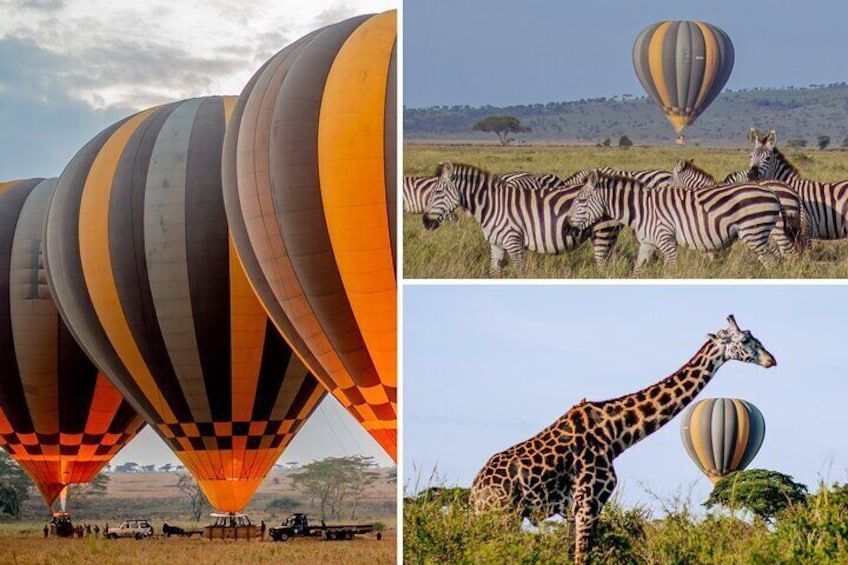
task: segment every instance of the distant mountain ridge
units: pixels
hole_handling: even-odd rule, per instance
[[[504,114],[515,116],[531,128],[531,132],[514,135],[517,143],[599,143],[609,136],[614,146],[620,137],[625,134],[636,144],[668,144],[674,142],[674,131],[659,109],[647,97],[637,98],[626,94],[620,97],[587,99],[576,101],[497,107],[444,106],[404,109],[404,139],[412,141],[496,141],[494,134],[485,134],[471,130],[475,122],[489,115]],[[832,146],[839,146],[848,135],[848,84],[842,82],[828,85],[813,85],[809,87],[759,88],[731,91],[725,90],[685,133],[688,142],[706,145],[745,145],[748,128],[776,129],[780,145],[789,139],[805,139],[809,146],[815,146],[818,135],[829,135]]]

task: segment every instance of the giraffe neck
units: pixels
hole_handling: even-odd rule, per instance
[[[665,425],[686,407],[706,385],[725,361],[724,354],[711,339],[684,365],[673,374],[659,382],[638,392],[609,401],[600,404],[608,420],[606,427],[614,454],[618,454]]]

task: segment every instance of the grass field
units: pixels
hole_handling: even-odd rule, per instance
[[[749,148],[656,147],[606,148],[587,146],[536,146],[506,147],[474,145],[435,145],[407,143],[404,148],[404,175],[432,175],[438,163],[448,161],[468,163],[495,172],[519,171],[550,172],[564,177],[580,169],[605,165],[627,170],[658,168],[670,169],[678,158],[694,158],[696,164],[721,179],[728,173],[745,169],[748,163]],[[644,268],[642,278],[848,278],[848,241],[814,242],[801,259],[785,261],[772,269],[765,269],[745,246],[738,242],[713,260],[701,253],[681,248],[677,264],[667,270],[658,259]],[[405,214],[403,226],[403,265],[405,278],[488,278],[488,247],[474,218],[463,217],[455,224],[446,223],[434,232],[427,232],[423,227],[420,215]],[[573,252],[558,256],[526,252],[526,269],[523,276],[529,278],[629,278],[637,251],[635,239],[625,230],[608,265],[601,271],[595,267],[588,242]],[[848,153],[840,150],[826,151],[805,148],[801,150],[786,150],[787,157],[810,179],[833,180],[848,178]],[[507,265],[504,277],[517,277],[517,273]]]
[[[209,540],[196,538],[190,539],[108,540],[90,538],[76,539],[45,539],[41,537],[42,524],[7,524],[0,527],[0,565],[11,564],[77,565],[144,564],[190,565],[291,563],[336,565],[341,564],[395,564],[397,552],[394,531],[385,532],[382,541],[368,535],[346,542],[325,542],[315,539],[296,539],[288,542]]]

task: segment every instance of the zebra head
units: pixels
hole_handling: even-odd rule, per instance
[[[722,349],[725,359],[757,364],[767,368],[778,365],[775,359],[766,349],[761,342],[748,331],[741,330],[737,324],[732,314],[727,319],[730,327],[721,330],[716,334],[708,334],[709,338]]]
[[[759,136],[755,128],[751,128],[749,135],[749,140],[753,142],[754,147],[750,155],[750,159],[749,166],[750,170],[749,177],[752,180],[763,180],[773,178],[776,172],[777,160],[774,153],[776,144],[776,133],[773,129],[763,137]]]
[[[604,206],[602,198],[597,189],[599,181],[599,177],[596,171],[591,171],[582,188],[574,199],[567,215],[567,221],[573,227],[579,230],[583,230],[588,228],[598,221],[604,215]]]
[[[427,200],[423,216],[423,222],[426,229],[435,230],[460,204],[460,198],[459,191],[452,177],[454,169],[450,162],[446,162],[439,165],[436,172],[438,179]]]

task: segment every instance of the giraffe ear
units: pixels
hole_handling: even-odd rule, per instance
[[[712,333],[707,333],[707,337],[711,340],[713,341],[717,341],[719,339],[717,335]]]

